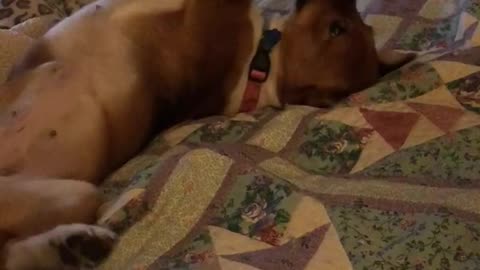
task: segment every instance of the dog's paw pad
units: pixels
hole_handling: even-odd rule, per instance
[[[60,258],[65,265],[93,267],[96,266],[106,259],[112,250],[116,239],[116,235],[108,230],[95,226],[82,225],[81,227],[77,227],[74,229],[66,227],[64,233],[59,235],[62,238],[50,243],[58,249]],[[62,227],[58,228],[59,232],[62,231]]]

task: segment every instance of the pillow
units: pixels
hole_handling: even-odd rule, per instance
[[[0,0],[0,28],[6,29],[10,28],[27,20],[31,18],[43,16],[54,16],[57,20],[66,17],[65,5],[63,0]]]
[[[0,46],[0,83],[4,82],[10,70],[15,62],[25,51],[32,43],[33,39],[28,36],[18,32],[9,30],[0,30],[0,42],[3,46]]]
[[[66,13],[69,15],[76,11],[82,7],[96,0],[64,0],[64,4]]]
[[[39,38],[41,36],[57,21],[57,17],[54,14],[49,16],[45,16],[33,18],[17,25],[8,30],[6,29],[0,29],[0,83],[5,81],[9,71],[20,56],[24,54],[27,49],[31,46],[35,39]]]

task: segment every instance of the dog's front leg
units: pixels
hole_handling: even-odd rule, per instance
[[[24,270],[43,269],[47,270],[70,269],[93,269],[99,265],[110,253],[115,242],[116,235],[109,230],[95,225],[77,224],[72,224],[68,225],[62,225],[44,233],[27,238],[23,240],[13,242],[7,245],[5,249],[5,264],[6,270]]]
[[[4,259],[7,270],[42,269],[63,269],[85,267],[92,267],[107,255],[112,247],[115,234],[106,229],[85,224],[92,224],[96,218],[96,212],[101,202],[99,194],[95,186],[86,182],[62,179],[28,180],[21,177],[1,177],[0,182],[0,232],[6,232],[14,239],[4,247]]]

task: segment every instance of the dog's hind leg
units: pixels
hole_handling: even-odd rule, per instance
[[[0,179],[0,233],[4,233],[13,237],[13,241],[5,247],[5,256],[7,269],[65,269],[66,265],[75,266],[79,264],[86,266],[94,264],[104,257],[110,251],[115,235],[111,232],[103,228],[83,224],[90,224],[94,222],[96,217],[96,212],[101,202],[99,194],[95,186],[86,182],[70,180],[26,180],[19,178],[8,177]]]

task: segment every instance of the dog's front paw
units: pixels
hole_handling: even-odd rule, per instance
[[[8,270],[47,269],[90,269],[99,265],[110,253],[113,247],[116,237],[114,233],[106,229],[97,226],[78,224],[74,225],[63,225],[43,234],[31,237],[25,240],[15,243],[8,247],[6,266]]]

